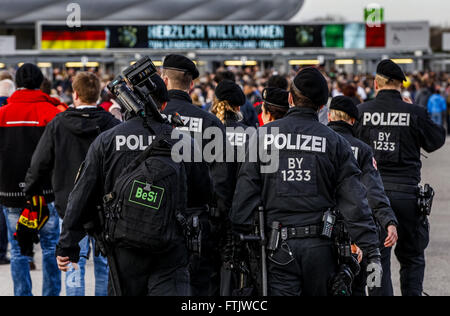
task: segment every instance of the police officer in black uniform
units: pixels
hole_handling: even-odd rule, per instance
[[[249,137],[253,134],[256,128],[251,128],[243,123],[243,117],[239,109],[246,103],[246,98],[241,88],[234,82],[230,80],[223,80],[217,85],[215,92],[215,99],[213,103],[211,111],[224,125],[226,129],[227,143],[227,161],[229,170],[235,177],[230,180],[232,184],[232,192],[234,192],[235,186],[240,165],[240,161],[242,161],[245,156],[245,151],[247,147]]]
[[[390,204],[390,202],[385,193],[384,188],[371,147],[355,137],[353,127],[358,117],[358,110],[351,98],[343,96],[337,96],[331,102],[329,116],[329,127],[341,135],[351,144],[353,152],[362,172],[361,181],[367,190],[367,197],[369,204],[377,223],[380,228],[380,246],[382,257],[381,261],[383,266],[382,287],[372,289],[369,294],[372,296],[393,296],[393,291],[390,270],[390,248],[394,246],[397,240],[397,229],[398,223]],[[361,271],[354,283],[353,290],[353,296],[365,296],[365,288],[367,277],[367,264],[363,262]],[[382,291],[385,288],[386,292]]]
[[[333,241],[321,235],[329,235],[328,225],[323,225],[323,218],[326,223],[334,222],[324,215],[329,209],[337,207],[341,212],[352,239],[362,248],[370,263],[374,263],[381,272],[377,230],[370,211],[366,197],[366,192],[359,179],[361,173],[348,142],[342,137],[319,122],[317,112],[328,101],[328,83],[316,68],[306,68],[297,74],[291,87],[289,99],[292,107],[285,117],[259,129],[258,136],[252,138],[250,146],[256,141],[276,162],[271,166],[262,162],[265,157],[259,157],[257,162],[245,162],[240,170],[231,216],[235,231],[246,233],[251,232],[255,212],[261,204],[265,208],[266,220],[266,227],[272,227],[273,222],[279,222],[281,241],[275,251],[269,252],[268,261],[268,276],[269,296],[325,296],[329,294],[329,281],[337,271],[338,266]]]
[[[214,196],[208,196],[207,192],[202,192],[209,201],[205,205],[205,212],[198,214],[202,225],[202,254],[200,258],[193,258],[190,269],[191,275],[192,295],[199,296],[219,295],[219,288],[220,254],[217,248],[217,243],[220,238],[217,232],[221,230],[219,226],[231,207],[231,202],[233,194],[232,181],[232,175],[229,171],[226,163],[224,150],[217,149],[214,153],[215,158],[209,164],[209,175],[206,171],[203,177],[211,182],[209,186],[213,188]],[[170,100],[166,108],[162,113],[170,117],[175,112],[180,114],[185,126],[179,129],[190,133],[197,142],[202,142],[200,147],[204,149],[213,142],[221,142],[225,149],[226,139],[225,127],[217,117],[193,105],[189,93],[193,86],[193,81],[200,75],[195,65],[189,58],[179,55],[169,55],[164,59],[162,77],[168,88]],[[213,136],[211,140],[202,141],[205,132],[214,131],[218,132],[220,139]]]
[[[278,88],[274,87],[265,88],[262,94],[263,100],[261,118],[264,124],[266,124],[282,118],[284,117],[290,108],[289,103],[289,92],[285,90]]]
[[[163,133],[169,133],[173,130],[171,125],[157,121],[150,115],[151,111],[146,108],[147,118],[147,124],[139,117],[132,117],[125,122],[102,134],[94,141],[89,150],[85,161],[82,166],[75,186],[70,196],[56,253],[60,270],[66,270],[69,262],[78,262],[79,256],[79,241],[86,235],[84,225],[95,220],[97,216],[97,206],[102,204],[102,198],[108,193],[112,192],[116,180],[124,169],[142,153],[152,142],[155,137]],[[164,252],[156,254],[148,253],[141,249],[124,247],[118,245],[114,247],[114,258],[118,271],[113,271],[118,275],[122,296],[143,296],[147,295],[158,296],[172,295],[177,296],[185,296],[190,294],[188,266],[188,255],[185,243],[181,242]],[[208,183],[201,176],[207,169],[206,165],[189,163],[185,163],[188,182],[188,212],[190,207],[194,209],[207,203],[205,198],[209,193]],[[158,88],[151,95],[159,107],[164,108],[168,100],[168,95],[166,87],[163,81],[157,74],[151,78]],[[109,295],[117,295],[112,290],[110,277]],[[146,126],[150,126],[153,133]]]
[[[373,148],[386,192],[399,223],[398,232],[399,239],[395,251],[401,266],[400,277],[402,295],[407,296],[421,296],[423,291],[423,284],[425,265],[425,259],[424,252],[429,242],[429,223],[427,217],[419,212],[418,202],[418,185],[421,180],[421,148],[428,152],[434,152],[445,144],[445,132],[444,128],[434,124],[427,114],[426,109],[404,102],[401,95],[402,82],[406,80],[405,76],[401,68],[391,60],[384,60],[378,65],[375,83],[375,88],[378,93],[375,100],[359,105],[359,120],[356,126],[357,136]]]

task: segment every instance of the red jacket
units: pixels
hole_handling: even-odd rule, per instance
[[[47,95],[39,90],[29,90],[25,89],[16,91],[8,100],[8,104],[0,108],[0,204],[9,207],[23,207],[25,204],[25,195],[23,191],[25,175],[30,165],[33,153],[44,131],[46,126],[60,111],[55,107],[51,101],[51,97]],[[42,187],[42,192],[47,198],[48,203],[53,201],[53,194],[49,178]]]

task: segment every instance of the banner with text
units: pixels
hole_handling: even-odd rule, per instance
[[[425,23],[390,23],[372,27],[362,23],[336,24],[185,24],[96,25],[92,24],[85,25],[80,28],[70,28],[65,25],[46,24],[41,22],[38,41],[42,50],[86,50],[131,49],[177,50],[268,50],[306,48],[361,49],[370,48],[381,48],[412,49],[429,47],[429,25]]]

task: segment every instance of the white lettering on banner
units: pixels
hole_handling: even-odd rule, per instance
[[[284,134],[265,134],[264,137],[264,149],[267,150],[271,146],[279,150],[287,149],[288,150],[298,150],[302,151],[311,152],[326,153],[326,146],[327,142],[326,138],[317,136],[306,135]]]
[[[372,113],[366,112],[363,116],[363,125],[365,126],[369,125],[376,126],[396,126],[405,127],[410,126],[410,113],[376,113],[378,112]]]
[[[152,142],[155,138],[155,136],[133,135],[126,136],[122,135],[118,135],[115,137],[116,151],[120,151],[126,149],[126,150],[135,151],[144,151]]]

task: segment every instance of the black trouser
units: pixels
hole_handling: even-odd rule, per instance
[[[184,244],[180,244],[163,253],[149,253],[139,249],[122,248],[116,247],[114,255],[116,261],[122,294],[124,296],[189,296],[190,294],[187,250]],[[112,288],[110,279],[108,289],[109,295],[114,295]]]
[[[450,112],[448,112],[447,115],[447,131],[450,136]]]
[[[426,216],[419,214],[416,195],[404,193],[387,191],[387,195],[390,200],[392,208],[399,222],[398,233],[399,238],[395,250],[395,254],[400,263],[401,268],[400,273],[401,292],[403,296],[421,296],[423,292],[423,284],[425,268],[425,250],[429,243],[429,223]]]
[[[220,251],[221,227],[212,227],[212,226],[209,220],[209,216],[206,212],[198,216],[202,227],[202,253],[200,257],[196,255],[191,256],[189,267],[191,286],[191,290],[192,296],[219,296],[220,292],[220,278],[221,260]]]
[[[307,239],[290,239],[271,256],[267,259],[268,269],[268,284],[270,296],[328,296],[328,288],[329,281],[337,271],[337,262],[336,253],[332,241],[318,238],[311,238]],[[293,253],[290,256],[289,252]]]
[[[391,248],[380,247],[381,251],[381,263],[383,270],[382,280],[380,288],[373,288],[368,291],[369,296],[394,296],[391,275],[390,265],[391,259]],[[364,258],[360,265],[361,270],[359,274],[356,276],[352,286],[352,296],[367,296],[366,288],[367,284],[368,273],[367,269],[368,267],[367,260]],[[384,244],[384,238],[383,241]]]

